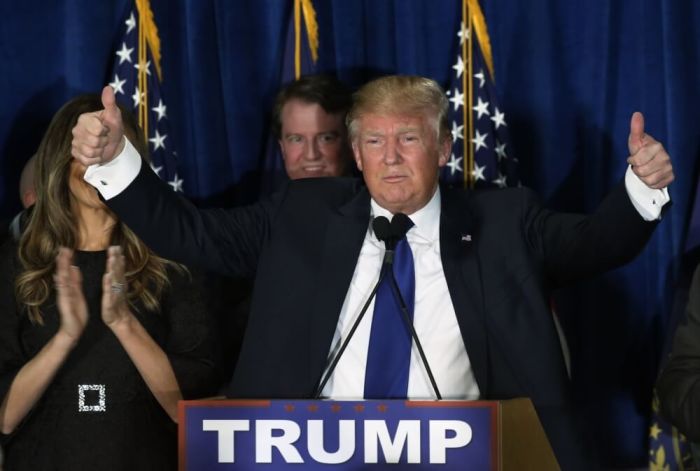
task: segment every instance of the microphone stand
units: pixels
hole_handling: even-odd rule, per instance
[[[389,228],[389,224],[387,218],[380,217],[373,220],[373,226],[380,240],[384,241],[386,249],[379,278],[373,289],[337,353],[333,358],[314,393],[313,398],[318,399],[328,381],[366,312],[371,302],[375,298],[379,285],[390,270],[390,283],[395,296],[398,299],[403,320],[409,329],[412,338],[415,343],[427,373],[437,400],[441,400],[442,398],[428,361],[409,315],[407,306],[398,286],[393,269],[393,265],[396,243],[398,242],[397,233],[401,232],[402,238],[409,226],[397,229],[396,227]],[[401,218],[397,219],[395,214],[392,225],[396,222],[402,224],[405,222]],[[392,229],[394,233],[394,238],[389,234]],[[408,219],[404,214],[403,219]]]
[[[391,275],[390,279],[392,288],[395,295],[398,298],[403,320],[408,327],[412,338],[415,343],[422,361],[424,365],[437,400],[441,400],[442,397],[435,380],[430,366],[426,357],[420,341],[419,340],[412,321],[409,316],[408,309],[398,286],[393,270],[391,270]]]
[[[323,389],[330,378],[347,346],[364,316],[371,302],[375,297],[380,284],[386,274],[388,268],[392,267],[394,250],[386,250],[379,279],[374,286],[367,300],[363,306],[357,318],[353,324],[346,338],[343,342],[339,350],[331,362],[319,385],[316,389],[313,395],[313,399],[319,399]]]

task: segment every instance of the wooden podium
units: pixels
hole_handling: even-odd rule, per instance
[[[519,470],[523,471],[550,470],[560,470],[559,466],[532,404],[529,399],[516,399],[496,402],[499,408],[500,423],[497,428],[497,433],[502,466],[498,469],[504,471]]]
[[[289,400],[215,400],[181,401],[179,405],[179,467],[180,471],[223,470],[344,470],[405,469],[409,470],[544,471],[560,469],[529,398],[500,401],[433,401],[373,400],[369,401]]]

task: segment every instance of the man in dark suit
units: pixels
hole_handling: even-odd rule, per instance
[[[104,112],[82,116],[74,130],[73,153],[83,164],[92,165],[85,175],[123,220],[162,256],[237,275],[256,274],[251,318],[229,393],[233,397],[311,398],[329,362],[349,333],[378,278],[384,250],[371,224],[374,217],[406,213],[413,223],[406,236],[415,269],[413,324],[443,398],[484,399],[531,398],[563,469],[595,469],[571,402],[571,390],[548,303],[549,292],[558,286],[626,263],[644,247],[669,196],[665,188],[673,179],[672,165],[662,145],[644,133],[643,117],[637,112],[631,119],[629,168],[625,179],[591,216],[556,213],[543,208],[527,188],[482,192],[452,191],[438,187],[438,170],[448,162],[452,142],[447,119],[448,100],[435,81],[419,77],[392,76],[372,81],[359,90],[347,120],[354,156],[365,182],[351,179],[310,179],[293,181],[271,199],[243,209],[200,211],[161,184],[121,135],[121,121],[110,89],[103,91]],[[381,318],[370,307],[320,394],[325,398],[365,398],[374,335],[373,318]],[[412,345],[404,398],[435,398],[423,364]],[[397,329],[377,332],[387,343],[401,333]]]

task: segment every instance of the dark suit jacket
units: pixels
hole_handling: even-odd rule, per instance
[[[548,302],[549,291],[556,286],[621,265],[634,257],[643,247],[656,224],[642,221],[621,184],[591,216],[556,213],[541,207],[531,190],[513,189],[477,192],[443,190],[440,229],[441,257],[450,295],[483,399],[531,397],[563,469],[593,469],[570,400],[570,388]],[[336,324],[370,220],[370,195],[359,179],[317,179],[292,182],[272,198],[251,207],[228,210],[197,210],[149,172],[144,169],[126,191],[109,201],[109,206],[152,247],[165,257],[239,276],[254,273],[256,280],[248,329],[228,395],[238,397],[310,398],[326,364]]]
[[[689,298],[686,312],[687,318],[678,327],[674,337],[672,349],[669,360],[662,372],[657,383],[657,390],[662,414],[684,434],[691,440],[700,443],[700,264],[695,271],[689,293]]]

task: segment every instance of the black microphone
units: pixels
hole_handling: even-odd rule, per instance
[[[394,250],[397,241],[391,242],[393,239],[391,226],[388,219],[384,216],[374,217],[372,223],[373,231],[378,240],[383,241],[387,247],[380,270],[380,275],[369,296],[352,326],[346,338],[335,356],[334,356],[313,395],[314,400],[320,398],[323,389],[330,378],[347,346],[364,316],[372,300],[375,298],[377,290],[387,271],[387,267],[392,267]]]

